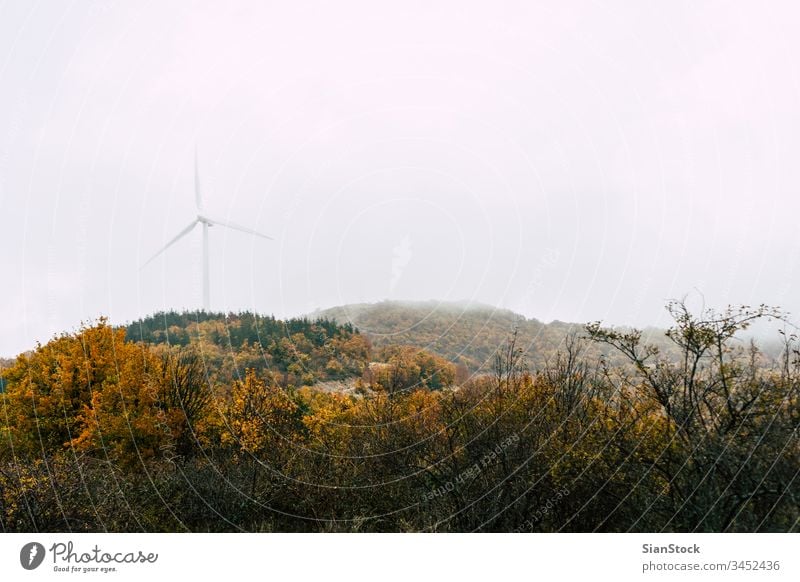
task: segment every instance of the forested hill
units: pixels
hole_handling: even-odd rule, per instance
[[[299,333],[321,343],[328,337],[349,336],[356,332],[349,323],[339,324],[330,319],[320,318],[294,318],[286,320],[279,320],[272,316],[261,316],[251,312],[229,313],[198,311],[169,312],[160,312],[128,324],[126,328],[126,339],[133,341],[142,341],[153,344],[167,343],[184,346],[203,335],[213,343],[238,349],[246,343],[253,344],[279,340]]]
[[[269,371],[283,376],[282,384],[307,385],[322,380],[337,380],[360,375],[369,361],[369,343],[351,324],[339,324],[331,320],[302,318],[279,320],[271,316],[262,316],[249,312],[227,314],[201,311],[183,312],[169,311],[155,314],[125,325],[126,340],[156,346],[194,346],[200,350],[210,376],[222,382],[229,382],[243,374],[245,369],[253,369],[260,373]]]
[[[796,531],[800,520],[797,486],[800,458],[797,428],[800,417],[800,339],[787,334],[781,360],[769,361],[734,337],[752,322],[781,316],[767,306],[692,313],[679,303],[670,305],[674,357],[665,360],[640,333],[587,325],[578,332],[588,340],[558,345],[570,326],[518,319],[511,313],[478,307],[383,304],[344,309],[352,323],[337,324],[325,319],[276,320],[248,314],[160,314],[122,328],[102,320],[37,346],[0,370],[3,410],[0,425],[0,532],[260,531],[495,531],[499,532],[612,531]],[[492,374],[474,374],[409,342],[452,354],[469,351],[476,363],[501,351]],[[515,323],[535,362],[546,353],[548,362],[533,374],[506,339]],[[618,353],[617,365],[611,356],[596,357],[604,347]],[[387,345],[372,348],[366,334]]]
[[[431,352],[473,371],[491,368],[496,353],[517,330],[517,346],[525,350],[527,362],[537,369],[559,350],[568,333],[585,334],[584,324],[558,322],[544,323],[507,310],[479,304],[447,302],[407,302],[386,301],[372,304],[351,304],[318,311],[305,317],[282,320],[252,313],[176,312],[162,312],[128,324],[126,328],[127,339],[155,345],[164,344],[175,346],[199,345],[212,363],[224,367],[223,359],[232,359],[231,366],[241,369],[248,367],[284,372],[303,368],[306,382],[340,379],[360,375],[370,360],[382,361],[388,357],[386,351],[401,346],[411,346]],[[653,330],[647,340],[668,349],[663,331]],[[593,351],[609,352],[604,346],[586,346]]]
[[[314,312],[311,316],[333,320],[343,324],[350,324],[367,336],[375,347],[403,344],[417,346],[438,354],[454,362],[463,363],[473,370],[491,365],[494,355],[516,328],[518,333],[517,345],[524,348],[531,364],[540,364],[546,356],[556,350],[570,331],[583,332],[583,325],[557,322],[546,324],[510,311],[480,304],[462,303],[385,301],[373,304],[352,304]]]

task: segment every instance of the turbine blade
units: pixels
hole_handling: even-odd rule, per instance
[[[204,218],[208,223],[229,228],[270,240],[275,240],[274,238],[243,226],[231,222],[227,222],[211,219],[204,217]]]
[[[148,261],[143,264],[141,268],[143,268],[151,262],[181,238],[187,234],[196,226],[199,221],[200,220],[196,219],[185,228],[177,235],[152,256]]]
[[[202,214],[204,208],[203,203],[200,184],[198,156],[197,145],[195,148],[195,195],[196,207],[199,214]]]

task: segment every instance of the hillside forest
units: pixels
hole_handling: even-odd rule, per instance
[[[691,312],[682,301],[667,304],[673,325],[662,331],[538,322],[502,310],[393,304],[347,306],[287,321],[250,313],[167,312],[118,327],[102,317],[0,365],[0,528],[5,532],[271,531],[292,532],[799,532],[800,526],[800,345],[781,310],[761,305]],[[742,335],[754,322],[777,321],[780,350],[766,351]]]

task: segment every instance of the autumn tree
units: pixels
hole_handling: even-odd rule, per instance
[[[424,350],[408,346],[397,347],[385,349],[382,354],[385,364],[375,365],[366,372],[366,380],[376,388],[384,390],[391,395],[403,392],[408,392],[418,388],[437,390],[452,385],[455,378],[455,365],[442,358]]]
[[[273,381],[258,378],[253,370],[248,370],[244,379],[234,383],[224,419],[227,430],[223,437],[223,442],[234,446],[240,453],[239,457],[250,463],[252,470],[251,494],[256,495],[259,474],[264,472],[273,477],[283,476],[284,465],[295,455],[295,447],[305,431],[302,411],[296,400],[285,390],[280,387]]]
[[[658,349],[641,341],[641,332],[603,329],[597,322],[586,327],[590,338],[613,347],[628,359],[633,376],[625,380],[625,389],[657,407],[656,413],[649,413],[653,429],[659,431],[663,449],[640,455],[633,449],[627,451],[664,478],[664,487],[671,504],[655,506],[673,527],[683,530],[723,531],[753,526],[765,517],[759,511],[772,511],[773,506],[787,503],[786,492],[791,484],[792,451],[797,451],[796,436],[785,414],[792,397],[787,386],[759,368],[759,352],[753,345],[748,349],[734,345],[738,334],[756,320],[783,317],[780,311],[766,306],[729,308],[721,313],[709,310],[694,316],[682,301],[667,305],[675,323],[666,334],[681,351],[677,361],[662,357]]]

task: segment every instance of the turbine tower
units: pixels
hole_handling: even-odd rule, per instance
[[[200,185],[197,151],[195,148],[195,198],[197,214],[195,219],[142,265],[142,269],[183,237],[193,230],[198,224],[202,224],[203,234],[203,307],[205,311],[210,311],[210,274],[209,251],[209,228],[216,225],[228,228],[274,241],[273,238],[248,228],[229,222],[208,218],[205,213]]]

